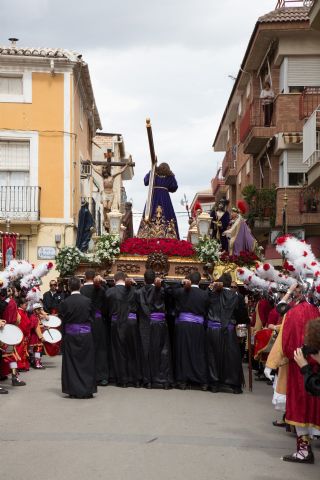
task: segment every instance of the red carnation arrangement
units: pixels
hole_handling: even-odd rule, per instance
[[[161,252],[166,255],[171,256],[175,256],[188,257],[196,255],[192,243],[182,240],[163,238],[153,238],[149,239],[137,238],[129,238],[122,243],[120,247],[120,254],[141,255],[148,255],[154,252]]]

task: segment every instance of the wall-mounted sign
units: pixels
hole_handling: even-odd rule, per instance
[[[56,247],[46,246],[39,246],[37,250],[37,258],[41,260],[51,260],[55,259],[56,253]]]

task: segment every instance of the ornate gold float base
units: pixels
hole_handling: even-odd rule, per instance
[[[146,255],[121,255],[111,264],[103,264],[81,263],[76,271],[76,275],[83,276],[86,270],[93,269],[99,274],[106,278],[112,278],[117,271],[121,271],[125,273],[130,277],[138,280],[142,279],[146,268],[152,268],[157,274],[170,280],[181,280],[193,271],[197,271],[200,273],[202,280],[209,280],[210,277],[216,280],[225,272],[229,272],[234,280],[236,280],[236,273],[237,265],[232,263],[218,264],[214,265],[213,270],[203,263],[191,257],[168,257],[160,253],[156,252],[148,256]]]

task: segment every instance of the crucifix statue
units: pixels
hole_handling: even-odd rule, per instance
[[[102,176],[103,180],[103,190],[101,198],[101,202],[103,206],[104,226],[107,232],[109,229],[109,225],[108,214],[113,210],[119,210],[120,206],[118,197],[115,193],[114,184],[115,178],[122,174],[128,167],[134,167],[135,165],[130,155],[128,163],[124,161],[114,162],[111,161],[111,156],[110,152],[103,154],[107,161],[92,161],[92,166],[96,165],[101,167],[101,171],[95,170],[98,174]],[[112,175],[112,166],[121,166],[122,168],[118,171]]]

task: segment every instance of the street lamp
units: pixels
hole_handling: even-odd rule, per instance
[[[190,236],[190,240],[193,245],[197,245],[199,240],[199,235],[198,230],[196,226],[193,226],[189,231]]]
[[[203,212],[197,216],[197,225],[199,236],[203,238],[209,236],[209,231],[211,222],[211,218],[209,214],[205,212]]]

